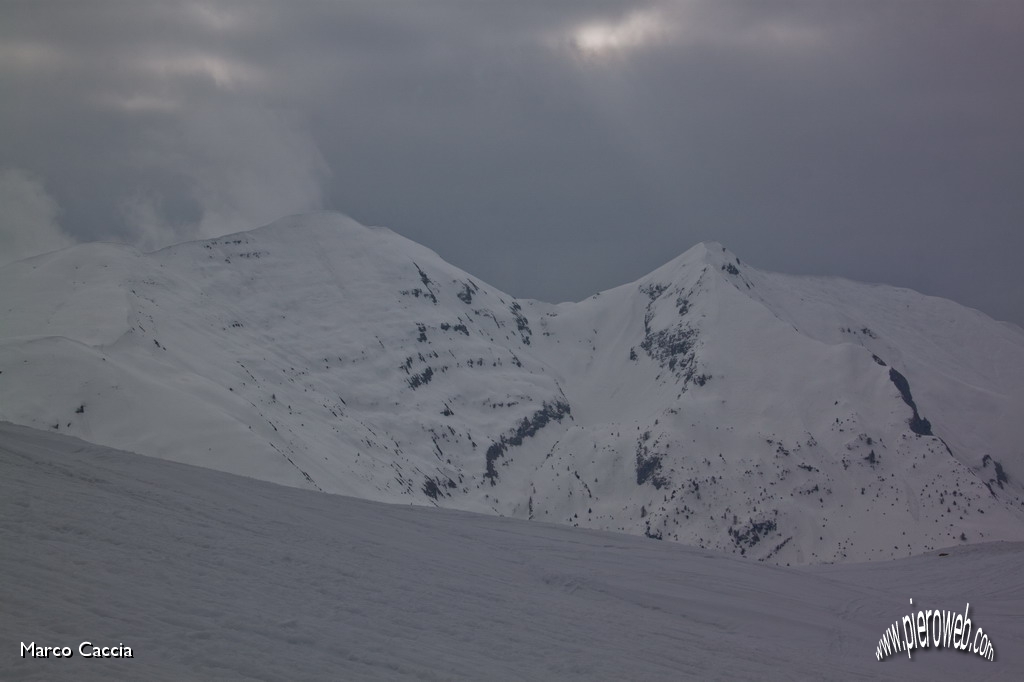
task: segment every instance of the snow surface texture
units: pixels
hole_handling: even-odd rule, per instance
[[[897,561],[794,568],[764,565],[705,550],[631,536],[447,510],[385,504],[316,493],[113,450],[64,436],[0,423],[0,676],[5,679],[526,680],[1002,679],[1019,681],[1024,670],[1024,595],[1020,580],[1024,551],[1021,543],[986,543]],[[960,651],[933,649],[876,661],[875,650],[885,628],[911,610],[909,598],[922,608],[965,609],[995,644],[994,663]],[[19,659],[20,642],[75,647],[82,641],[133,647],[131,660]]]
[[[903,289],[759,272],[716,243],[700,244],[640,280],[577,303],[549,304],[512,298],[444,262],[438,255],[383,228],[367,228],[334,213],[289,218],[257,230],[143,254],[122,246],[89,243],[0,268],[0,418],[122,449],[290,485],[383,501],[432,505],[647,535],[781,564],[886,559],[967,543],[1024,538],[1024,331],[958,305]]]

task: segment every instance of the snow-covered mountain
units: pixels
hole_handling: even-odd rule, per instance
[[[366,228],[333,213],[289,218],[257,230],[143,254],[123,246],[89,243],[0,268],[0,419],[74,435],[91,442],[291,485],[383,501],[428,504],[642,534],[781,563],[890,558],[966,542],[1024,538],[1024,331],[945,300],[890,287],[759,272],[714,242],[698,245],[644,278],[577,303],[555,305],[512,298],[447,263],[431,251],[382,228]]]

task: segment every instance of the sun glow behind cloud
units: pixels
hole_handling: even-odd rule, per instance
[[[567,41],[575,54],[591,61],[602,61],[641,50],[661,46],[684,47],[712,46],[745,51],[786,53],[820,46],[824,40],[820,31],[811,24],[801,22],[792,17],[774,18],[768,15],[744,22],[738,21],[731,11],[701,0],[677,0],[635,10],[615,19],[594,19],[573,26],[560,38],[562,46]]]
[[[595,22],[584,24],[574,30],[571,39],[573,46],[586,56],[598,56],[627,50],[651,44],[663,39],[668,35],[667,26],[662,14],[657,8],[632,12],[617,22]]]

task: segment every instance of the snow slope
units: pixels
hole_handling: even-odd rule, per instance
[[[417,506],[390,505],[296,489],[113,450],[56,434],[0,423],[0,677],[7,679],[507,680],[871,679],[1021,679],[1024,662],[1018,643],[1024,639],[1024,596],[1019,579],[1024,549],[1021,543],[989,543],[889,562],[794,568],[768,566],[709,551],[618,534]],[[962,609],[969,602],[973,624],[989,634],[997,651],[993,663],[960,651],[930,650],[876,661],[875,650],[884,629],[910,611],[908,599],[923,608]],[[133,659],[21,659],[20,643],[77,647],[80,641],[132,647]]]
[[[118,246],[91,243],[0,268],[0,418],[118,448],[289,485],[383,501],[427,504],[648,535],[783,564],[891,558],[969,542],[1024,538],[1022,484],[1024,477],[1024,331],[948,301],[889,287],[761,273],[715,243],[699,245],[640,280],[577,303],[553,305],[510,297],[441,260],[436,254],[383,228],[367,228],[332,213],[289,218],[257,230],[143,254]]]

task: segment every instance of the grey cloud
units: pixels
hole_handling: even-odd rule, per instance
[[[1024,6],[1016,2],[726,0],[515,2],[238,1],[129,3],[112,1],[9,3],[0,8],[0,55],[19,55],[0,68],[0,128],[0,159],[38,175],[62,209],[63,227],[78,239],[117,238],[152,245],[265,222],[282,213],[324,206],[344,211],[366,223],[387,225],[510,293],[552,300],[579,298],[639,276],[702,239],[717,239],[757,266],[788,272],[837,275],[908,286],[978,307],[995,316],[1024,324],[1024,281],[1014,257],[1024,246],[1024,91],[1019,86]],[[611,49],[581,50],[581,31],[594,43]]]
[[[330,174],[326,163],[308,135],[287,116],[279,112],[249,107],[188,110],[163,134],[153,136],[131,159],[140,169],[159,168],[161,172],[122,200],[121,209],[126,223],[135,230],[134,240],[142,249],[154,249],[189,238],[209,238],[266,224],[284,215],[317,210],[323,206],[322,185]]]
[[[58,206],[47,192],[41,181],[20,169],[0,169],[0,265],[68,246],[75,243],[61,228],[58,222]]]

